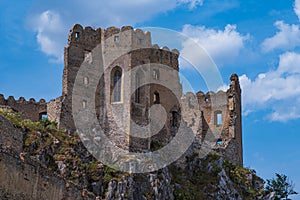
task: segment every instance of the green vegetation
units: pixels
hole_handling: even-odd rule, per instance
[[[257,176],[255,171],[250,169],[244,168],[240,166],[236,165],[225,160],[223,163],[223,167],[225,168],[226,173],[234,184],[235,184],[235,187],[240,189],[240,191],[244,198],[245,199],[253,200],[254,199],[260,199],[264,193],[263,188],[263,186],[264,180]]]
[[[197,166],[193,167],[193,170],[187,169],[183,169],[175,167],[173,165],[169,167],[170,171],[172,175],[172,182],[175,186],[174,195],[176,199],[190,200],[203,199],[208,199],[213,198],[208,194],[217,194],[220,189],[220,179],[222,169],[227,175],[237,191],[243,196],[243,199],[248,200],[261,199],[263,192],[263,180],[256,175],[255,171],[245,168],[239,166],[222,159],[220,161],[220,156],[216,154],[212,153],[206,157],[198,161]],[[190,164],[197,156],[198,155],[193,155],[188,160]],[[223,195],[219,193],[220,197]],[[231,195],[237,195],[236,193]]]
[[[191,175],[188,169],[182,169],[177,167],[173,165],[169,166],[170,173],[172,174],[172,182],[175,186],[174,195],[176,199],[188,200],[201,199],[206,199],[205,194],[210,193],[215,193],[216,189],[213,185],[217,185],[219,181],[217,175],[222,169],[216,165],[218,164],[212,161],[216,161],[216,155],[211,154],[205,158],[202,162],[201,166],[194,169]],[[206,169],[210,163],[211,165],[211,170]],[[191,156],[195,158],[195,155]]]
[[[107,190],[109,182],[113,180],[117,182],[122,181],[123,177],[130,176],[128,173],[122,173],[110,167],[104,165],[95,159],[88,153],[77,134],[68,134],[63,130],[56,129],[57,124],[46,119],[36,122],[21,119],[21,115],[10,110],[0,109],[0,114],[12,122],[18,128],[22,129],[24,134],[23,139],[23,150],[30,156],[34,158],[44,166],[66,179],[84,188],[85,186],[89,191],[93,190],[91,183],[100,181]],[[285,175],[276,174],[276,179],[267,180],[267,184],[264,190],[263,188],[264,181],[256,175],[255,171],[234,164],[220,158],[218,154],[212,153],[200,160],[197,153],[187,158],[189,164],[189,168],[182,169],[173,164],[168,167],[171,175],[171,183],[174,187],[174,198],[182,200],[209,199],[208,194],[217,194],[220,189],[220,174],[226,173],[237,192],[242,195],[244,200],[262,199],[263,196],[275,192],[276,199],[283,199],[288,200],[290,195],[297,194],[293,189],[293,184],[287,180]],[[140,174],[133,176],[135,182],[141,184],[148,180],[147,175]],[[154,194],[152,190],[146,190],[142,192],[147,199],[153,198]],[[153,142],[152,147],[159,148],[159,143]],[[82,185],[87,182],[89,185]],[[158,178],[163,179],[158,174]]]
[[[272,178],[273,179],[267,179],[267,184],[265,190],[266,194],[270,194],[271,192],[275,192],[275,200],[279,200],[281,199],[286,200],[290,200],[289,196],[292,195],[299,194],[293,190],[294,187],[292,182],[288,180],[287,176],[285,175],[276,173],[276,179]]]
[[[44,166],[77,185],[84,187],[83,183],[85,178],[88,182],[87,189],[92,190],[91,183],[98,181],[102,181],[106,189],[110,180],[121,181],[123,176],[128,176],[129,174],[125,173],[121,173],[111,167],[105,166],[95,159],[89,154],[76,133],[72,134],[67,134],[66,131],[57,129],[57,124],[46,119],[37,122],[33,122],[30,120],[22,120],[20,113],[16,113],[12,111],[4,109],[0,109],[0,114],[9,120],[18,128],[22,129],[24,134],[23,137],[23,145],[24,151],[32,157],[34,157]],[[63,169],[58,169],[58,161],[62,161],[64,165]]]

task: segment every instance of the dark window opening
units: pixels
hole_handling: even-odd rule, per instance
[[[154,95],[153,98],[154,96],[153,100],[154,104],[160,104],[160,97],[158,92],[156,92],[158,91],[154,92]]]
[[[75,32],[75,38],[79,38],[79,32]]]
[[[176,127],[178,123],[178,113],[176,111],[172,111],[172,115],[171,124],[172,127]]]
[[[44,120],[49,118],[48,117],[47,113],[40,113],[40,117],[39,115],[40,120]]]
[[[114,36],[114,42],[119,42],[119,36]]]
[[[113,81],[113,102],[120,102],[121,100],[121,82],[122,72],[118,69],[114,72]]]
[[[223,143],[222,139],[218,139],[217,142],[218,145],[222,145]]]
[[[135,79],[136,83],[135,98],[135,102],[138,103],[140,103],[140,76],[137,72],[136,77],[136,81]]]
[[[207,97],[205,97],[205,102],[208,102],[209,100],[209,98]]]

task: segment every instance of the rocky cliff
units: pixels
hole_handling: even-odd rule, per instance
[[[57,130],[55,124],[46,120],[39,122],[33,122],[29,120],[21,120],[19,115],[6,110],[0,110],[0,142],[1,146],[0,157],[0,199],[47,199],[51,200],[64,199],[105,199],[109,200],[118,199],[127,200],[131,199],[138,200],[155,199],[160,200],[171,199],[233,199],[262,199],[263,180],[256,176],[255,171],[235,165],[225,160],[217,154],[213,153],[201,158],[195,153],[186,154],[180,159],[184,161],[184,165],[175,162],[171,165],[155,172],[140,174],[132,174],[120,172],[97,161],[85,148],[78,136],[68,134],[61,130]]]

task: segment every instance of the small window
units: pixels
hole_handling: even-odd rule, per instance
[[[140,95],[141,97],[140,92],[140,75],[138,72],[136,75],[136,81],[135,79],[136,84],[135,97],[135,101],[136,103],[140,103]]]
[[[84,81],[83,79],[84,85],[88,85],[89,84],[89,80],[88,77],[84,77]]]
[[[47,113],[42,113],[40,117],[42,121],[43,120],[48,119],[48,117]]]
[[[176,127],[178,123],[178,113],[176,111],[172,111],[172,118],[171,125],[172,127]]]
[[[79,32],[75,32],[75,38],[79,38]]]
[[[223,145],[223,143],[222,139],[218,139],[217,142],[218,145]]]
[[[120,102],[121,100],[121,86],[122,82],[121,84],[122,73],[121,69],[117,67],[117,69],[113,70],[112,73],[113,73],[112,78],[113,79],[112,86],[112,95],[113,93],[112,99],[113,97],[112,102]]]
[[[216,122],[217,127],[218,126],[222,125],[222,112],[217,112],[215,117],[216,119],[215,118]]]
[[[158,91],[154,92],[153,100],[154,104],[160,104],[160,97],[158,92],[156,92]]]
[[[152,75],[153,79],[158,80],[159,80],[159,70],[157,69],[153,69],[153,73],[152,71],[153,74]]]
[[[206,101],[204,102],[206,102],[210,101],[209,100],[208,96],[207,98],[206,96],[204,100]]]
[[[114,36],[114,42],[119,42],[119,36]]]
[[[88,101],[84,100],[83,99],[82,104],[83,109],[85,109],[87,106],[87,102]]]

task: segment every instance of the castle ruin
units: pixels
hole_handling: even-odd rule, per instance
[[[241,110],[241,91],[238,78],[235,74],[230,77],[230,88],[225,92],[221,91],[204,93],[202,92],[182,94],[182,87],[178,76],[179,66],[178,61],[179,53],[176,49],[170,50],[166,47],[161,48],[157,45],[152,45],[150,33],[127,26],[120,28],[110,27],[106,29],[101,28],[95,29],[88,27],[84,28],[80,25],[74,25],[69,34],[68,43],[64,51],[64,57],[63,88],[61,96],[48,102],[43,99],[37,102],[33,99],[27,101],[22,97],[16,100],[11,96],[6,99],[0,94],[0,108],[7,108],[20,113],[23,119],[29,119],[36,122],[46,115],[50,121],[56,121],[59,129],[65,129],[70,133],[76,132],[76,127],[72,116],[73,102],[73,90],[78,71],[83,64],[92,64],[98,58],[93,53],[93,49],[100,46],[103,54],[103,58],[107,64],[98,82],[95,97],[95,108],[100,126],[105,130],[107,135],[113,140],[116,145],[131,151],[152,150],[159,148],[157,144],[165,145],[176,135],[181,119],[188,119],[192,121],[197,121],[197,127],[195,131],[195,142],[201,146],[205,137],[208,135],[212,137],[211,141],[214,142],[214,150],[222,155],[227,159],[236,164],[243,165]],[[148,138],[138,138],[130,134],[136,125],[145,126],[150,123],[151,107],[155,105],[161,105],[166,110],[166,119],[159,133]],[[91,81],[88,77],[81,77],[83,89],[88,87]],[[85,108],[89,102],[82,101],[76,106]],[[195,112],[183,113],[183,110],[192,110]],[[165,82],[170,88],[164,87]],[[194,113],[198,113],[195,118]]]

